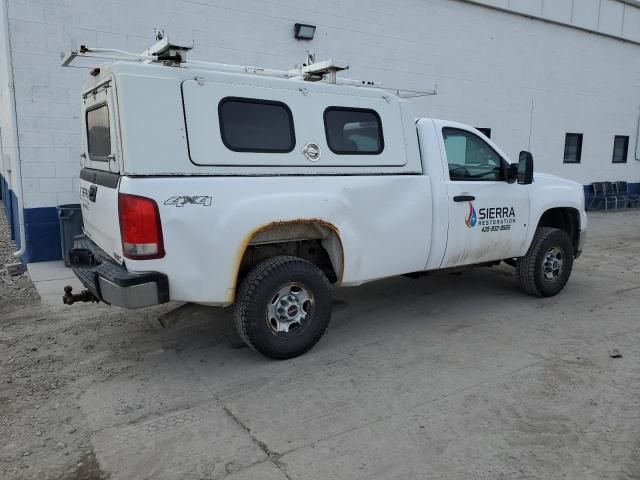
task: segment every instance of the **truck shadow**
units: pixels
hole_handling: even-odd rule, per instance
[[[414,279],[398,277],[378,281],[355,287],[335,289],[333,319],[323,342],[358,342],[364,335],[383,338],[390,330],[397,334],[412,335],[412,330],[418,326],[423,329],[428,329],[430,325],[449,325],[453,328],[460,328],[460,324],[474,321],[466,314],[493,308],[498,304],[518,304],[528,297],[519,291],[511,267],[470,271],[460,274],[441,274]],[[233,307],[220,308],[203,306],[160,333],[165,348],[183,352],[215,348],[238,350],[245,346],[236,332],[233,317]]]

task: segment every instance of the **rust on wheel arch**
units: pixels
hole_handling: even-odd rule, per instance
[[[305,219],[281,220],[273,221],[256,228],[246,235],[240,245],[235,257],[232,281],[233,288],[227,289],[227,296],[226,301],[230,304],[235,303],[235,295],[237,282],[241,263],[244,255],[247,249],[255,237],[262,233],[278,227],[296,225],[315,224],[325,228],[333,232],[337,237],[340,248],[341,257],[340,270],[337,285],[342,281],[344,270],[344,250],[338,228],[330,222],[320,218],[307,218]]]

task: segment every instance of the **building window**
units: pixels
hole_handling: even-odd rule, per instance
[[[627,163],[629,136],[615,136],[614,142],[613,153],[613,163]]]
[[[564,159],[564,163],[580,163],[581,161],[583,134],[571,133],[567,133],[566,136],[565,142]]]
[[[110,124],[108,107],[105,103],[90,109],[86,113],[87,143],[88,151],[90,159],[101,161],[108,161],[111,154]]]
[[[491,138],[491,128],[477,128],[477,130],[481,132],[483,134],[488,138]]]
[[[232,151],[241,152],[272,153],[289,153],[295,148],[295,135],[292,114],[287,105],[281,102],[246,98],[228,97],[221,100],[218,107],[219,120],[221,136],[224,145]]]
[[[366,109],[338,107],[328,107],[324,113],[325,132],[328,146],[333,153],[342,155],[373,154],[380,154],[384,148],[384,142],[381,121],[379,116],[374,110]]]

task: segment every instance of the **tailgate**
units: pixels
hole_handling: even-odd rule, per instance
[[[118,189],[120,177],[118,174],[92,169],[85,168],[81,169],[80,193],[85,234],[105,252],[120,263],[122,260],[122,249],[118,211]]]

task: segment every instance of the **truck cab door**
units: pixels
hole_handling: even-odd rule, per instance
[[[461,266],[522,256],[526,251],[526,243],[529,215],[529,186],[507,182],[507,168],[509,163],[496,147],[471,128],[457,124],[442,124],[438,126],[441,145],[445,163],[445,182],[447,186],[449,220],[447,244],[441,268]]]

